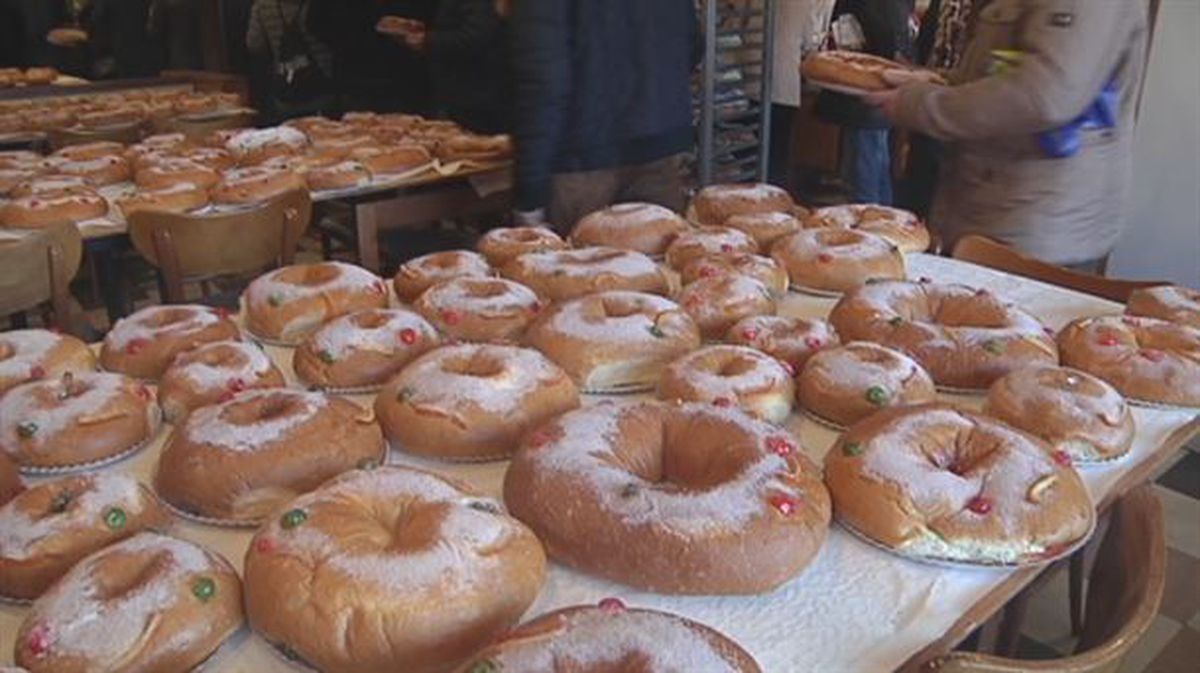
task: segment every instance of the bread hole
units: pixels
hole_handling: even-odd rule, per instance
[[[858,244],[863,241],[864,237],[861,233],[850,229],[830,228],[817,229],[814,235],[816,241],[820,244],[830,247],[844,247]]]
[[[642,308],[639,303],[610,298],[605,298],[601,300],[602,311],[605,317],[614,318],[623,318],[642,314]]]
[[[477,282],[466,281],[466,286],[468,297],[484,299],[499,297],[509,293],[509,287],[503,281],[489,281]]]
[[[850,347],[851,352],[863,363],[885,366],[889,366],[895,363],[895,359],[892,354],[879,348],[861,345],[855,345]]]
[[[535,229],[515,229],[509,233],[512,239],[512,240],[523,243],[532,243],[542,240],[543,234]]]
[[[166,573],[170,569],[172,562],[170,554],[165,551],[160,551],[148,556],[138,556],[117,554],[112,557],[92,574],[96,584],[95,598],[101,601],[110,601],[117,600],[154,582],[156,578]]]
[[[497,358],[484,354],[476,354],[471,356],[452,357],[445,360],[442,365],[443,371],[452,374],[480,378],[493,378],[501,375],[505,370],[504,363]]]
[[[369,330],[383,328],[389,321],[389,317],[386,313],[374,311],[370,311],[357,314],[353,317],[352,321],[354,325],[360,328]]]
[[[299,398],[291,395],[278,394],[252,399],[242,403],[236,403],[226,408],[222,413],[223,418],[228,422],[237,426],[244,426],[268,422],[299,413],[303,407],[303,401]]]
[[[670,414],[666,411],[647,408],[622,417],[621,429],[626,441],[614,448],[611,459],[614,465],[626,471],[649,487],[670,492],[694,492],[710,490],[735,479],[754,461],[760,457],[760,452],[750,439],[740,437],[728,423],[717,418],[688,414]]]
[[[437,546],[444,536],[442,531],[443,523],[448,515],[451,507],[450,503],[430,503],[412,500],[405,502],[390,501],[384,509],[375,512],[375,518],[381,525],[376,533],[360,541],[364,547],[373,547],[397,555],[414,553]]]
[[[317,264],[313,265],[287,268],[276,277],[281,282],[294,285],[311,286],[317,286],[325,284],[334,280],[340,276],[342,270],[331,264]]]
[[[582,264],[601,264],[621,257],[624,255],[623,251],[615,250],[603,250],[581,251],[575,255],[573,261]]]
[[[752,358],[745,356],[736,356],[720,364],[716,372],[717,376],[728,377],[738,377],[746,374],[752,371],[758,367],[759,362]]]
[[[194,311],[190,309],[180,308],[167,308],[156,312],[144,320],[142,324],[151,327],[159,328],[185,322],[191,319],[194,315]]]
[[[457,256],[450,254],[442,254],[431,258],[428,262],[431,267],[442,269],[451,269],[456,267],[459,263]]]

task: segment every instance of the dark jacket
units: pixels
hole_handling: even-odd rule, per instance
[[[909,18],[914,8],[914,0],[837,0],[833,14],[834,19],[844,14],[854,15],[862,28],[865,40],[865,52],[890,59],[900,58],[911,61],[915,55],[913,39],[909,31]],[[826,121],[842,125],[864,128],[886,128],[891,125],[875,108],[862,102],[856,97],[830,92],[822,92],[817,103],[817,115]]]
[[[511,84],[506,41],[506,22],[497,14],[494,0],[440,0],[433,22],[429,27],[427,47],[432,73],[435,103],[439,112],[473,130],[492,133],[506,131],[511,101],[509,91]]]
[[[146,77],[157,75],[162,68],[164,57],[162,44],[148,31],[150,0],[96,0],[94,6],[92,40],[96,48],[112,56],[114,60],[114,77],[123,78]]]
[[[416,53],[387,36],[378,33],[375,28],[380,18],[389,15],[409,18],[428,23],[433,17],[434,0],[312,0],[309,16],[309,31],[330,47],[334,54],[334,76],[348,107],[383,112],[401,111],[423,113],[428,111],[431,94],[428,63],[425,55]]]
[[[528,211],[547,205],[552,174],[617,167],[653,161],[687,149],[693,142],[690,76],[694,66],[698,24],[693,0],[518,0],[512,21],[515,92],[514,134],[517,145],[517,208]]]

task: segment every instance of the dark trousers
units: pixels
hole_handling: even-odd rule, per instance
[[[551,184],[551,197],[546,219],[561,233],[569,233],[579,219],[588,214],[616,203],[629,202],[643,202],[661,205],[681,213],[685,202],[680,155],[672,155],[649,163],[614,168],[554,175]]]
[[[768,165],[768,182],[792,192],[791,162],[793,120],[799,109],[788,105],[772,104],[771,110],[770,141]]]

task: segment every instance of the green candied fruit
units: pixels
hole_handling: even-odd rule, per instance
[[[648,327],[649,333],[653,336],[657,338],[663,338],[666,334],[656,325],[652,325]]]
[[[194,596],[202,602],[207,602],[213,598],[216,594],[217,589],[215,581],[208,577],[200,577],[192,586],[192,592]]]
[[[291,529],[299,526],[307,520],[308,516],[306,512],[300,509],[292,509],[282,515],[280,521],[280,525],[285,529]]]
[[[108,510],[104,516],[104,520],[109,529],[116,531],[124,528],[127,522],[127,515],[125,511],[115,507]]]
[[[477,662],[469,669],[469,673],[500,673],[501,669],[497,663],[491,660],[482,660]]]
[[[996,355],[1003,353],[1005,349],[1002,342],[995,340],[989,340],[984,342],[982,347],[987,352],[991,354]]]
[[[845,456],[850,457],[857,457],[862,455],[864,448],[860,442],[849,442],[843,445],[842,451]]]
[[[865,396],[868,402],[877,406],[883,406],[889,402],[891,395],[883,386],[871,386],[866,392]]]

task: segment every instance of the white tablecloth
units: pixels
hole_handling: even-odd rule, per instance
[[[717,628],[742,644],[768,673],[838,672],[874,672],[891,670],[946,632],[966,611],[1009,575],[1006,571],[943,568],[905,560],[865,544],[835,526],[817,559],[803,574],[769,595],[742,597],[673,597],[642,593],[554,565],[540,597],[529,612],[529,617],[566,605],[594,602],[613,595],[632,605],[677,612]],[[910,276],[986,287],[1027,309],[1056,329],[1078,316],[1120,312],[1121,306],[1090,296],[930,255],[914,255],[909,259]],[[1115,464],[1082,470],[1093,499],[1099,501],[1120,476],[1149,456],[1178,428],[1193,418],[1189,411],[1138,408],[1135,413],[1138,430],[1132,454]],[[257,673],[296,670],[273,653],[261,639],[243,632],[206,666],[206,671]],[[435,463],[393,453],[391,463],[416,465],[467,480],[483,492],[499,497],[506,463],[463,465]],[[251,532],[179,522],[175,533],[221,552],[240,569]],[[796,414],[787,423],[800,438],[810,456],[819,462],[837,434]],[[0,605],[0,662],[11,662],[15,632],[26,610],[18,606]],[[824,317],[835,301],[791,293],[780,308],[783,315]],[[108,469],[129,471],[149,482],[165,436],[148,449]],[[291,378],[290,350],[267,348]],[[969,406],[979,406],[976,397],[951,396],[947,399]],[[371,396],[359,396],[355,401],[368,406]]]

